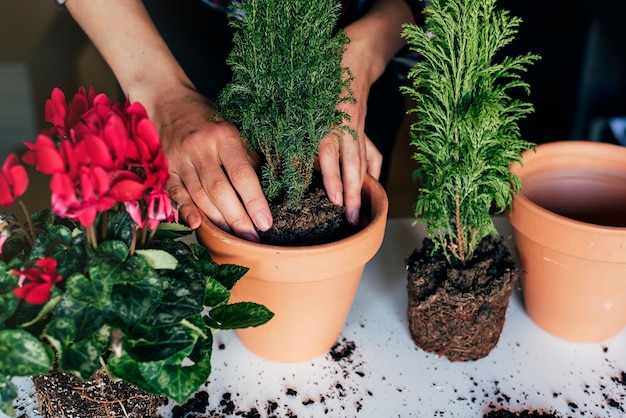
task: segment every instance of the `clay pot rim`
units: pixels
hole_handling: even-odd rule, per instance
[[[372,208],[373,218],[368,220],[366,225],[361,229],[355,233],[343,239],[323,244],[300,246],[286,246],[258,243],[241,238],[221,229],[205,217],[200,228],[206,228],[216,237],[220,239],[224,242],[250,249],[254,248],[254,252],[272,254],[289,252],[303,255],[308,254],[325,253],[331,248],[351,246],[358,242],[362,242],[365,236],[379,234],[376,225],[380,222],[386,222],[388,209],[388,199],[385,190],[379,182],[375,181],[373,177],[367,175],[364,180],[363,189],[370,188],[372,191],[377,190],[383,194],[385,198],[380,200],[376,208]]]
[[[607,150],[611,159],[622,161],[626,167],[626,147],[607,143],[588,141],[566,140],[537,145],[535,150],[527,150],[522,153],[522,164],[518,163],[511,164],[511,172],[521,178],[531,178],[533,174],[526,176],[522,175],[526,168],[523,164],[525,160],[544,159],[550,158],[554,154],[566,154],[583,155],[588,158],[600,154],[605,159]],[[514,206],[518,205],[543,218],[547,222],[551,222],[563,225],[567,224],[568,228],[574,228],[578,230],[609,235],[623,235],[626,227],[609,226],[590,223],[569,218],[555,213],[535,203],[524,195],[523,188],[513,199]],[[515,218],[508,216],[514,222]],[[538,155],[539,150],[543,153]],[[593,167],[594,163],[588,166]]]

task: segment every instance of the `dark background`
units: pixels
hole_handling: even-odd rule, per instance
[[[530,68],[525,78],[531,85],[530,101],[535,105],[535,112],[520,124],[524,138],[538,143],[576,139],[616,142],[607,125],[607,118],[626,115],[626,17],[626,2],[601,0],[589,1],[542,1],[500,0],[500,7],[523,19],[516,40],[507,48],[507,52],[518,54],[532,52],[541,55],[542,59]]]

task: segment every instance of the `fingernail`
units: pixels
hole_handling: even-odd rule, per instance
[[[347,218],[349,223],[355,226],[358,224],[359,218],[359,209],[354,209],[350,211]]]
[[[197,216],[192,214],[186,217],[185,221],[188,227],[195,229],[199,227],[201,222],[200,218]]]
[[[343,201],[343,196],[342,192],[339,191],[334,194],[333,203],[338,206],[340,206],[343,204],[342,199]]]
[[[258,242],[260,241],[260,237],[255,233],[251,232],[243,232],[241,235],[242,238],[248,241],[254,242]]]
[[[271,223],[269,219],[264,213],[261,213],[256,215],[254,220],[256,225],[258,229],[262,231],[266,231],[271,227]]]

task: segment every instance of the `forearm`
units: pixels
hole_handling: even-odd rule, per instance
[[[383,73],[388,63],[399,50],[405,45],[405,40],[400,36],[403,23],[414,23],[414,17],[412,11],[404,0],[377,0],[364,16],[346,27],[345,31],[352,42],[347,46],[350,53],[359,55],[359,59],[367,60],[369,69],[368,79],[370,85]]]
[[[151,21],[140,0],[113,0],[99,1],[67,0],[66,5],[67,9],[89,37],[111,68],[122,88],[132,101],[141,101],[147,109],[149,113],[153,113],[158,97],[171,86],[192,85],[173,56]]]

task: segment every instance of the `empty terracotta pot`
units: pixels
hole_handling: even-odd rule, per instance
[[[584,342],[600,341],[616,336],[626,325],[626,148],[613,144],[583,141],[561,141],[538,145],[536,151],[524,151],[521,164],[513,164],[511,170],[523,180],[522,191],[514,198],[510,221],[514,230],[514,239],[524,272],[522,280],[523,294],[526,310],[533,321],[551,334],[570,340]]]
[[[206,247],[214,260],[219,263],[233,263],[249,267],[249,271],[237,283],[231,293],[231,301],[253,301],[264,305],[276,314],[269,322],[259,327],[236,330],[240,340],[252,352],[269,360],[289,362],[309,360],[326,352],[335,344],[347,317],[366,263],[376,254],[383,241],[389,202],[383,187],[373,178],[368,176],[365,180],[362,193],[361,221],[364,226],[354,235],[332,243],[302,247],[277,246],[254,243],[234,236],[206,221],[197,231],[198,241]]]

